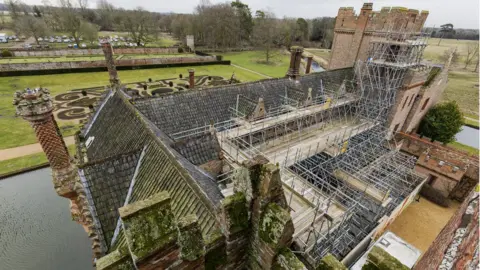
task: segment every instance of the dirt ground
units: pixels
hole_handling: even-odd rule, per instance
[[[449,208],[444,208],[433,203],[422,197],[419,202],[412,202],[411,205],[386,229],[391,231],[397,235],[423,252],[425,252],[446,224],[450,218],[460,205],[461,204],[453,200]]]

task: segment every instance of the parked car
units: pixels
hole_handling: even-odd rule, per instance
[[[79,46],[82,48],[86,48],[88,46],[84,43],[83,43]]]
[[[43,39],[44,38],[40,37],[39,36],[38,41],[43,41]]]
[[[68,44],[67,47],[69,48],[73,48],[73,45],[72,44]]]
[[[31,49],[32,47],[32,45],[27,43],[28,44],[24,44],[23,47],[26,49]]]

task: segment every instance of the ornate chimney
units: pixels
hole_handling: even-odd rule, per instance
[[[195,81],[194,74],[195,70],[193,69],[188,69],[189,75],[189,89],[193,89],[195,86]]]
[[[312,57],[311,55],[307,57],[307,64],[305,74],[309,74],[311,71],[311,67],[313,59],[313,55]]]
[[[50,97],[48,90],[40,88],[34,89],[27,88],[23,91],[17,91],[14,96],[13,104],[16,105],[16,110],[17,114],[30,123],[34,130],[37,138],[45,153],[52,169],[54,185],[56,191],[60,196],[72,199],[76,196],[74,187],[76,172],[70,161],[70,157],[68,151],[53,115],[53,103]]]
[[[105,57],[107,69],[108,69],[110,83],[112,87],[119,86],[120,82],[115,65],[113,54],[113,49],[110,43],[109,42],[105,42],[103,43],[102,44],[102,49]]]
[[[303,48],[299,46],[294,46],[290,48],[291,56],[289,69],[287,73],[287,75],[290,79],[297,80],[299,76],[300,65],[303,51]]]

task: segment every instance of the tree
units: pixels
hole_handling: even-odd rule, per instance
[[[122,11],[122,23],[123,29],[127,31],[135,43],[140,46],[142,42],[146,42],[149,40],[149,36],[154,33],[153,32],[154,27],[151,15],[148,11],[146,11],[141,8],[138,8],[132,11]]]
[[[84,40],[92,42],[98,40],[98,26],[88,22],[82,20],[79,31],[81,34]]]
[[[451,55],[452,55],[451,65],[453,65],[458,62],[459,58],[459,54],[456,49],[451,48],[449,49],[444,51],[443,55],[440,56],[441,61],[445,63],[447,62]]]
[[[35,17],[41,18],[42,16],[42,14],[39,8],[35,5],[33,7],[33,12]]]
[[[296,22],[296,26],[298,31],[296,38],[296,40],[307,40],[308,38],[308,24],[306,20],[302,18],[298,18]]]
[[[441,36],[439,41],[437,45],[440,46],[440,43],[445,34],[449,33],[453,33],[455,32],[453,28],[454,28],[453,24],[449,23],[445,24],[440,26],[441,28],[439,32],[441,33]]]
[[[478,41],[476,42],[469,42],[467,46],[467,50],[465,59],[464,63],[465,63],[464,69],[466,69],[469,64],[476,58],[478,63],[479,47],[479,43]]]
[[[62,29],[69,33],[74,39],[76,44],[80,44],[79,39],[81,37],[84,35],[89,35],[90,33],[83,31],[92,29],[89,27],[85,27],[85,23],[87,23],[82,17],[82,15],[78,13],[79,7],[70,0],[59,0],[60,8],[58,11]]]
[[[269,64],[271,60],[275,55],[277,50],[275,44],[275,42],[278,37],[279,32],[277,27],[278,27],[274,13],[260,10],[256,12],[255,24],[253,30],[253,38],[254,42],[258,47],[262,48],[263,53],[265,57],[265,62]]]
[[[14,19],[18,18],[22,11],[22,7],[23,3],[21,1],[17,0],[7,0],[4,2],[7,8],[12,19]]]
[[[101,30],[113,31],[114,29],[114,18],[116,10],[115,7],[106,0],[99,0],[96,5],[97,9],[98,17],[97,23],[100,27]]]
[[[455,140],[455,135],[460,132],[463,125],[463,115],[460,110],[458,104],[454,101],[438,104],[429,110],[423,119],[420,125],[419,132],[421,135],[426,136],[434,140],[439,141],[445,143],[449,143]]]
[[[253,18],[251,12],[251,11],[248,5],[241,2],[241,1],[237,0],[237,1],[231,3],[231,5],[234,9],[240,23],[240,36],[241,40],[248,41],[253,30]]]
[[[38,45],[39,45],[38,37],[46,36],[49,32],[49,30],[45,22],[41,19],[36,17],[30,16],[22,16],[15,19],[14,23],[16,31],[28,37],[33,37]]]

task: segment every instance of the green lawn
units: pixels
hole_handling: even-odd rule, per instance
[[[455,148],[462,151],[465,151],[472,155],[478,155],[480,150],[473,147],[459,143],[460,142],[451,142],[453,143],[449,143],[448,146]]]
[[[277,52],[275,57],[274,57],[269,64],[265,63],[265,54],[261,51],[245,51],[243,52],[238,52],[220,53],[224,56],[224,60],[231,60],[233,64],[273,77],[284,77],[288,69],[290,58],[289,54],[286,54],[281,51]]]
[[[322,58],[328,61],[330,60],[331,52],[330,50],[326,49],[311,48],[307,48],[306,47],[305,52],[310,53],[314,55]]]
[[[443,38],[439,46],[438,44],[439,38],[432,38],[428,40],[428,45],[424,52],[424,58],[438,63],[442,62],[441,58],[446,50],[457,48],[457,52],[459,53],[459,65],[463,67],[463,61],[466,54],[467,48],[469,43],[473,43],[476,41],[468,40],[444,39]]]
[[[47,163],[48,161],[43,151],[39,153],[33,154],[8,160],[0,161],[0,175],[13,172],[22,169],[31,167],[36,166]],[[70,154],[72,157],[75,153],[75,145],[69,145],[68,148]]]
[[[479,128],[479,121],[469,120],[471,119],[464,118],[464,123],[470,126],[473,126]]]
[[[40,86],[48,88],[53,96],[74,89],[106,85],[108,81],[108,72],[92,72],[90,73],[63,74],[30,76],[4,77],[0,77],[0,149],[9,148],[33,143],[37,142],[32,129],[28,123],[19,117],[15,117],[15,109],[12,103],[14,91],[28,87],[36,87]],[[189,67],[180,67],[176,68],[166,68],[137,70],[119,71],[119,75],[122,83],[145,81],[151,78],[155,80],[160,79],[177,78],[180,73],[186,76]],[[197,75],[216,75],[230,78],[233,72],[235,72],[235,77],[243,82],[264,79],[261,76],[232,66],[222,65],[212,65],[208,66],[200,66],[194,67]],[[59,123],[61,130],[73,124],[63,121]],[[73,134],[76,129],[69,129],[63,134],[66,136]]]
[[[476,73],[465,71],[450,71],[449,74],[449,79],[447,87],[445,91],[442,96],[442,101],[449,101],[453,100],[457,102],[463,112],[468,116],[472,118],[478,118],[479,103],[479,90],[478,86],[479,82],[478,73]]]

